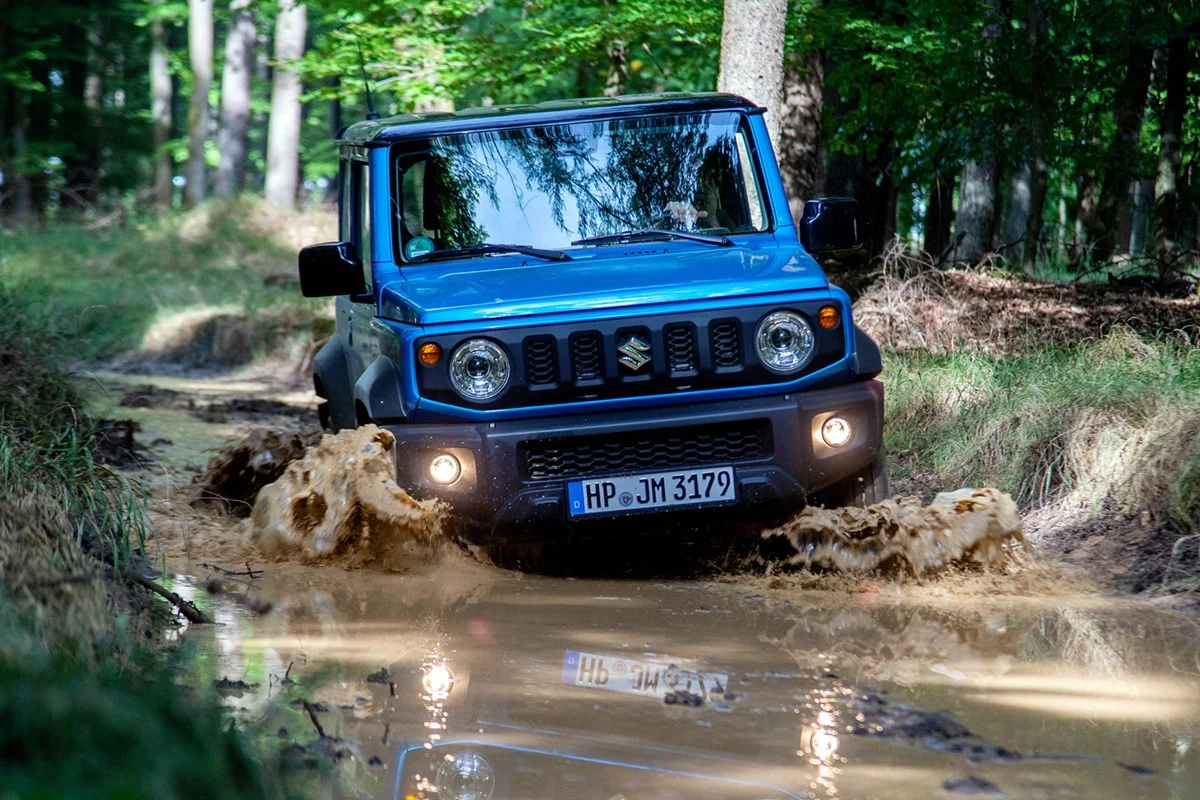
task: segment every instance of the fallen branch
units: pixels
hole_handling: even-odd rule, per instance
[[[192,623],[201,624],[215,624],[215,620],[200,610],[194,603],[163,587],[146,577],[136,572],[123,572],[123,576],[140,586],[166,599],[178,608],[181,614]]]
[[[303,706],[321,739],[327,738],[325,733],[310,702],[306,700],[303,701]]]

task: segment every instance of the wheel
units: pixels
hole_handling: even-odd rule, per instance
[[[815,494],[810,504],[831,508],[845,507],[849,506],[864,507],[883,501],[889,497],[889,480],[885,453],[881,453],[879,457],[864,468]]]

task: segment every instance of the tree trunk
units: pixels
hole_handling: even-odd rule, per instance
[[[166,26],[160,21],[154,21],[151,25],[151,46],[149,67],[151,92],[151,112],[154,148],[154,201],[160,211],[171,208],[173,196],[173,159],[168,147],[172,129],[172,102],[173,88],[168,63],[168,38]]]
[[[986,255],[991,252],[995,226],[995,195],[997,166],[995,161],[979,162],[970,160],[964,166],[960,197],[960,205],[957,220],[959,231],[964,234],[956,259],[976,264]]]
[[[605,87],[603,93],[605,97],[614,97],[624,94],[628,73],[628,62],[626,44],[622,39],[614,39],[608,46],[607,53],[609,67]]]
[[[19,225],[28,225],[34,221],[34,207],[32,187],[29,177],[31,169],[28,141],[29,120],[26,93],[10,85],[7,89],[10,98],[12,139],[11,181],[13,195],[11,217],[13,222]],[[6,184],[10,182],[6,172]]]
[[[1026,23],[1030,60],[1031,156],[1028,212],[1022,248],[1022,259],[1026,273],[1032,273],[1039,257],[1048,180],[1046,105],[1044,75],[1046,59],[1047,39],[1046,21],[1038,8],[1036,0],[1026,0]]]
[[[276,207],[289,209],[294,207],[297,197],[299,174],[299,148],[301,117],[301,82],[293,63],[303,57],[307,23],[306,6],[290,0],[281,0],[275,33],[274,54],[276,63],[274,67],[268,137],[267,170],[265,192],[267,201]]]
[[[204,201],[206,194],[206,174],[205,151],[209,122],[209,95],[213,74],[213,0],[188,0],[189,11],[188,24],[189,57],[192,74],[192,91],[188,124],[188,158],[183,206],[190,208]]]
[[[1031,197],[1032,169],[1031,164],[1024,164],[1009,176],[1009,195],[1005,217],[1003,238],[1005,245],[1012,245],[1011,252],[1016,258],[1022,258],[1023,242],[1029,219]]]
[[[1181,161],[1181,145],[1187,98],[1187,79],[1190,66],[1190,43],[1188,37],[1175,37],[1168,40],[1165,106],[1160,136],[1160,148],[1154,192],[1155,213],[1153,250],[1160,263],[1160,272],[1164,275],[1171,266],[1176,254],[1179,229],[1179,173]]]
[[[949,246],[951,238],[953,192],[955,180],[954,173],[950,172],[935,179],[930,189],[924,218],[925,240],[925,251],[934,258],[940,258]]]
[[[1132,256],[1141,254],[1146,251],[1151,231],[1155,179],[1151,177],[1145,177],[1134,181],[1132,187],[1132,202],[1130,226],[1130,234],[1127,253]]]
[[[788,58],[780,120],[781,128],[778,140],[778,161],[793,217],[800,218],[805,200],[816,197],[818,181],[819,155],[824,85],[823,61],[820,51],[807,51]]]
[[[233,0],[230,4],[231,18],[226,40],[224,65],[221,86],[221,109],[219,141],[220,160],[215,185],[215,195],[225,197],[238,193],[244,188],[248,130],[251,101],[251,79],[257,34],[253,14],[249,7],[249,0]]]
[[[1116,246],[1117,221],[1121,202],[1126,199],[1137,158],[1137,153],[1152,67],[1152,49],[1135,42],[1128,50],[1125,76],[1113,100],[1113,110],[1116,132],[1108,150],[1106,168],[1101,185],[1096,215],[1088,232],[1094,261],[1102,263],[1110,261]]]
[[[720,69],[717,84],[718,91],[738,94],[769,109],[765,118],[772,143],[778,144],[781,125],[780,109],[782,101],[784,60],[783,55],[787,0],[725,0],[721,40]]]

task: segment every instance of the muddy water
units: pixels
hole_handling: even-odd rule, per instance
[[[264,578],[211,597],[198,587],[206,574],[178,578],[178,588],[208,604],[223,624],[185,633],[201,650],[199,682],[224,677],[259,685],[227,700],[245,722],[307,743],[317,738],[311,722],[291,701],[308,698],[326,735],[343,739],[344,751],[328,792],[402,798],[448,798],[455,771],[473,770],[475,784],[458,774],[463,798],[554,798],[895,798],[986,796],[991,787],[1009,797],[1191,798],[1200,795],[1200,636],[1196,621],[1136,605],[1081,598],[1043,601],[953,597],[904,602],[867,592],[856,596],[721,584],[590,581],[524,576],[466,563],[408,575],[271,564]],[[246,597],[273,602],[273,612],[257,616]]]

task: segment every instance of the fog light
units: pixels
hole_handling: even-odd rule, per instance
[[[474,753],[463,753],[448,757],[437,769],[435,783],[439,800],[489,800],[494,792],[495,779],[493,770],[486,760]]]
[[[461,466],[459,460],[452,455],[443,453],[436,456],[429,463],[429,474],[433,481],[440,484],[447,485],[455,482],[461,474]]]
[[[845,445],[850,439],[852,435],[852,430],[850,424],[844,419],[836,416],[830,418],[824,422],[821,431],[822,437],[826,444],[832,447],[839,447]]]

